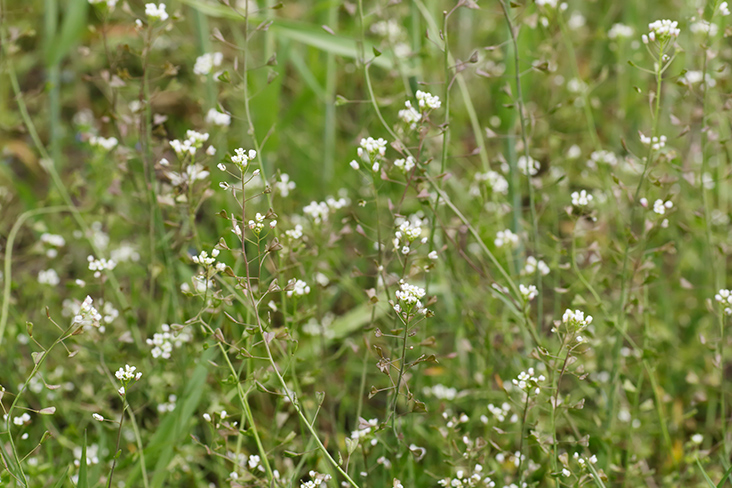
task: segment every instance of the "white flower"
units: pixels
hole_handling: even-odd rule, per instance
[[[409,156],[405,159],[398,159],[394,161],[394,166],[404,173],[410,172],[415,166],[415,159],[411,156]]]
[[[255,159],[257,155],[256,151],[251,149],[247,151],[242,148],[236,148],[235,151],[235,155],[231,157],[232,162],[241,168],[245,168],[248,164],[248,162]]]
[[[556,8],[558,0],[536,0],[536,4],[539,6],[544,6],[554,8]]]
[[[411,285],[401,279],[400,284],[400,290],[396,291],[395,294],[396,298],[409,306],[416,306],[417,310],[421,310],[423,307],[420,300],[424,297],[426,293],[425,289],[414,285]]]
[[[719,6],[719,11],[722,16],[729,16],[730,14],[730,10],[728,4],[728,2],[724,1]]]
[[[302,280],[298,279],[293,279],[288,282],[288,285],[292,285],[292,289],[288,290],[286,293],[288,297],[292,297],[293,295],[298,296],[302,296],[310,293],[310,288],[306,282]]]
[[[661,44],[678,37],[680,33],[680,29],[678,27],[678,22],[665,19],[655,21],[649,24],[649,34],[642,36],[642,40],[646,44],[657,41]]]
[[[134,379],[135,381],[139,380],[142,375],[142,372],[136,372],[136,367],[128,364],[123,368],[121,367],[115,374],[116,378],[122,382],[126,384]]]
[[[118,144],[118,140],[114,137],[107,138],[96,136],[92,136],[89,140],[89,144],[94,147],[98,147],[103,149],[107,151],[110,151],[115,148]]]
[[[516,379],[512,380],[513,385],[527,393],[531,393],[538,395],[540,391],[539,383],[543,382],[547,379],[543,375],[535,376],[534,368],[530,368],[525,372],[521,372]]]
[[[724,307],[723,311],[725,315],[732,315],[732,292],[728,289],[720,289],[718,293],[715,296],[715,301],[719,302]]]
[[[667,140],[666,136],[663,135],[650,137],[646,136],[642,133],[639,133],[640,139],[642,144],[647,145],[651,145],[652,149],[658,150],[664,147]]]
[[[214,108],[212,108],[208,111],[205,119],[207,123],[219,126],[226,127],[230,125],[231,121],[231,116],[228,114],[220,112]]]
[[[433,250],[428,254],[428,258],[432,260],[437,260],[438,258],[438,254],[437,252]]]
[[[89,3],[93,5],[102,4],[106,5],[110,10],[114,8],[116,6],[117,0],[89,0]]]
[[[673,207],[673,203],[670,201],[664,201],[660,199],[659,199],[654,202],[653,211],[656,213],[660,215],[664,215],[665,214],[667,209],[671,209]]]
[[[90,255],[87,257],[88,263],[88,269],[94,271],[94,277],[97,278],[101,277],[101,271],[114,269],[116,267],[116,263],[113,259],[107,260],[104,258],[97,259]]]
[[[360,167],[357,161],[356,160],[352,160],[349,164],[351,167],[351,168],[355,170],[359,170]]]
[[[211,422],[211,418],[210,414],[206,413],[203,414],[203,419],[208,422]]]
[[[705,80],[707,86],[712,87],[716,86],[716,80],[713,79],[710,73],[706,73],[706,77],[702,71],[687,71],[684,75],[679,81],[685,85],[690,86],[702,82],[702,80]]]
[[[519,242],[518,236],[508,229],[498,232],[494,241],[494,244],[499,248],[506,246],[512,247],[516,247]]]
[[[542,276],[546,276],[550,273],[550,269],[543,260],[538,260],[532,256],[527,257],[525,266],[523,270],[523,274],[531,275],[535,273],[537,269]]]
[[[366,162],[370,163],[376,160],[376,159],[384,156],[386,150],[387,142],[384,138],[375,139],[371,137],[366,138],[362,138],[360,142],[360,146],[357,151],[359,156]]]
[[[92,305],[93,301],[91,297],[87,296],[76,313],[71,323],[86,326],[92,326],[90,325],[98,326],[102,317],[94,306]]]
[[[214,67],[217,67],[221,65],[223,60],[223,54],[219,52],[213,53],[207,53],[200,56],[196,59],[193,70],[195,74],[202,75],[208,75]]]
[[[690,24],[689,30],[693,33],[696,34],[710,35],[708,36],[713,37],[718,33],[718,25],[703,20]]]
[[[572,203],[573,206],[587,206],[593,200],[593,196],[590,194],[588,194],[586,190],[582,190],[579,192],[574,191],[571,195]]]
[[[414,108],[408,99],[405,103],[405,109],[399,110],[398,115],[399,119],[409,126],[411,130],[415,129],[422,118],[422,115]]]
[[[31,418],[29,414],[28,413],[24,413],[18,417],[14,417],[12,422],[16,425],[21,426],[28,422],[30,422]]]
[[[623,38],[631,38],[634,34],[634,30],[632,27],[625,25],[621,23],[615,23],[608,32],[608,38],[612,39]]]
[[[491,189],[494,193],[507,194],[509,186],[507,181],[505,177],[499,173],[491,170],[485,173],[476,173],[474,177],[476,182],[486,182]]]
[[[38,280],[39,284],[43,284],[51,286],[56,286],[60,283],[60,279],[57,273],[54,269],[45,270],[39,271],[38,276]]]
[[[616,166],[618,162],[617,156],[613,152],[604,150],[600,150],[592,152],[590,159],[587,163],[588,167],[592,169],[597,169],[597,163],[602,163],[607,164],[611,166]]]
[[[146,343],[152,347],[151,353],[154,358],[162,357],[164,359],[169,359],[174,348],[179,348],[185,343],[190,342],[191,336],[185,332],[174,333],[170,331],[170,326],[167,324],[161,324],[162,333],[154,333],[154,334],[152,339],[146,339]]]
[[[571,476],[571,473],[569,469],[565,468],[563,468],[562,471],[562,473],[564,477],[568,477]]]
[[[101,422],[104,421],[104,417],[102,415],[95,413],[93,413],[92,416],[94,419]]]
[[[519,289],[521,295],[526,301],[530,301],[534,299],[538,295],[538,291],[535,285],[531,285],[527,286],[520,284]]]
[[[418,101],[419,108],[423,110],[428,109],[437,109],[441,107],[441,102],[438,96],[433,95],[429,93],[418,90],[415,95]]]
[[[166,5],[162,3],[158,4],[157,6],[153,3],[147,3],[145,6],[145,14],[147,15],[148,19],[164,21],[168,19],[168,15],[166,11]]]
[[[527,175],[533,176],[537,174],[540,168],[540,163],[529,156],[522,156],[518,158],[517,164],[518,168],[522,174]]]
[[[323,222],[328,220],[328,216],[330,212],[330,208],[325,202],[321,202],[311,201],[310,204],[303,208],[303,213],[304,213],[312,218],[315,224],[319,224]]]
[[[249,468],[253,470],[254,469],[259,465],[261,458],[257,455],[251,455],[248,460],[248,464]]]
[[[280,195],[283,197],[287,197],[290,191],[296,189],[296,184],[294,181],[290,181],[289,175],[283,172],[280,176],[280,181],[275,182],[275,185],[279,191]]]
[[[302,238],[303,234],[303,229],[302,225],[297,224],[294,229],[289,230],[285,231],[285,233],[290,239],[294,240],[298,240]]]
[[[703,435],[696,433],[698,434],[694,434],[691,438],[691,441],[695,444],[700,445],[703,441]]]
[[[586,315],[582,310],[576,310],[566,309],[563,315],[562,319],[562,323],[575,329],[579,331],[583,330],[592,323],[593,319],[592,315]]]

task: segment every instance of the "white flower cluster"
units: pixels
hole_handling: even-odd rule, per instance
[[[581,468],[585,468],[586,467],[588,463],[593,465],[597,463],[597,459],[596,455],[592,455],[588,458],[583,457],[582,455],[577,452],[575,452],[573,456],[573,458],[577,461]]]
[[[519,245],[519,240],[518,236],[508,229],[500,231],[496,234],[496,238],[493,243],[499,248],[506,246],[513,248]]]
[[[663,20],[656,20],[648,25],[650,32],[641,36],[644,44],[657,41],[661,43],[677,38],[680,34],[680,30],[678,27],[678,22],[665,19]]]
[[[252,230],[253,230],[256,235],[260,234],[264,227],[264,221],[266,216],[258,212],[256,212],[254,220],[249,220],[247,226]],[[271,220],[269,224],[270,228],[274,228],[278,222],[275,220]]]
[[[695,70],[688,71],[678,80],[689,87],[695,84],[705,81],[706,86],[711,87],[709,88],[716,86],[716,80],[712,77],[710,73],[706,73],[706,76],[703,71]]]
[[[516,379],[512,380],[513,385],[527,393],[533,393],[537,396],[540,392],[539,383],[543,382],[547,379],[543,375],[535,376],[534,368],[530,368],[525,372],[521,372]]]
[[[299,279],[291,279],[288,283],[288,287],[292,286],[292,289],[288,289],[286,293],[288,297],[297,296],[303,296],[310,293],[310,288],[308,284],[304,281]]]
[[[724,307],[723,311],[725,315],[732,315],[732,292],[728,289],[720,289],[715,296],[715,301],[719,303]]]
[[[220,112],[216,108],[212,108],[208,111],[205,119],[206,123],[215,125],[223,127],[228,127],[231,123],[231,116],[228,114]]]
[[[107,151],[110,151],[115,148],[118,144],[118,140],[114,137],[106,138],[99,136],[92,136],[89,140],[89,144],[94,147],[98,147],[103,149]]]
[[[374,139],[373,137],[361,138],[360,145],[356,152],[363,162],[368,164],[373,172],[379,171],[380,167],[380,161],[385,155],[387,141],[382,138]],[[350,165],[353,169],[358,170],[360,166],[356,160],[352,160]]]
[[[101,271],[114,269],[116,267],[116,263],[113,259],[107,260],[104,258],[97,259],[90,255],[87,257],[88,263],[88,269],[94,271],[94,277],[98,279],[101,275]]]
[[[231,157],[231,161],[235,164],[241,169],[245,168],[248,164],[248,162],[254,160],[258,154],[255,150],[251,149],[247,151],[242,148],[236,148],[235,151],[235,155]]]
[[[175,410],[177,400],[177,396],[174,394],[170,394],[168,397],[168,401],[158,404],[157,409],[159,413],[171,412]]]
[[[142,377],[142,372],[136,372],[137,368],[128,364],[125,365],[115,372],[115,377],[120,381],[125,384],[133,380],[137,381]]]
[[[718,32],[718,27],[717,25],[704,20],[702,20],[693,23],[689,26],[689,30],[694,34],[698,34],[707,35],[714,38]]]
[[[399,243],[403,237],[407,243],[411,243],[422,236],[422,226],[423,222],[421,218],[415,215],[409,220],[405,219],[402,223],[398,225],[398,229],[395,233],[395,238],[394,243],[395,247],[399,247]]]
[[[399,39],[403,34],[403,29],[396,20],[392,19],[387,20],[382,20],[375,23],[370,27],[370,31],[375,34],[380,36],[385,37],[393,41]]]
[[[535,176],[538,172],[540,168],[540,163],[529,156],[522,156],[518,158],[517,165],[520,172],[525,175],[529,176]]]
[[[593,200],[593,196],[590,194],[588,194],[586,190],[582,190],[579,192],[572,192],[571,197],[572,205],[577,207],[586,206]]]
[[[99,446],[96,444],[92,444],[87,446],[86,457],[86,465],[94,465],[99,464]],[[73,464],[77,467],[79,467],[82,453],[82,447],[74,447],[73,451],[75,459]]]
[[[563,315],[562,320],[563,324],[571,326],[578,330],[582,330],[591,324],[594,318],[590,315],[586,315],[582,310],[576,310],[566,309]]]
[[[56,249],[65,246],[65,240],[62,236],[48,233],[43,233],[40,238],[40,242],[51,247],[46,251],[46,256],[50,258],[55,258],[58,254],[58,250]]]
[[[149,20],[158,20],[163,21],[167,20],[169,16],[166,10],[166,5],[162,3],[156,5],[153,3],[147,3],[145,6],[145,13]]]
[[[185,343],[190,342],[191,336],[187,333],[182,331],[176,334],[172,332],[170,326],[167,324],[162,324],[161,327],[162,333],[154,333],[152,340],[149,338],[145,341],[148,345],[153,346],[151,353],[153,358],[158,358],[169,359],[174,348],[176,349],[181,347]]]
[[[463,469],[459,469],[456,471],[455,478],[447,478],[438,480],[438,484],[443,487],[460,488],[483,486],[489,488],[493,488],[497,485],[492,481],[490,477],[482,477],[483,466],[480,464],[476,464],[472,474],[468,476]]]
[[[114,8],[116,6],[117,0],[89,0],[89,4],[94,5],[103,4],[107,6],[110,10]]]
[[[625,38],[631,38],[634,34],[634,30],[632,27],[625,25],[621,23],[615,23],[608,32],[608,38],[612,39]]]
[[[30,422],[31,418],[29,414],[27,413],[23,413],[22,415],[13,418],[13,424],[19,426],[21,426],[29,422]]]
[[[221,65],[223,60],[223,54],[219,52],[213,53],[207,53],[200,56],[196,59],[193,70],[195,74],[200,75],[207,75],[211,72],[213,68]]]
[[[210,175],[209,171],[205,170],[203,165],[197,163],[186,166],[186,171],[182,174],[175,172],[166,172],[166,176],[170,179],[172,186],[180,186],[186,184],[190,185],[199,180],[204,180]]]
[[[656,214],[660,215],[664,215],[667,209],[671,209],[673,206],[673,202],[669,201],[665,201],[665,202],[661,199],[657,199],[654,203],[653,210]]]
[[[531,275],[535,273],[538,270],[541,275],[544,276],[548,275],[550,273],[550,269],[543,260],[537,260],[534,256],[530,256],[526,258],[526,263],[523,270],[524,274]]]
[[[597,169],[597,163],[602,163],[607,164],[611,166],[616,166],[618,162],[617,156],[613,152],[605,150],[599,150],[593,152],[590,157],[590,160],[587,161],[587,166],[591,169]]]
[[[432,110],[440,108],[441,102],[438,96],[433,95],[429,93],[419,90],[415,93],[420,109],[424,111],[428,109]]]
[[[216,258],[220,253],[219,249],[213,248],[210,257],[204,249],[198,256],[192,256],[191,259],[194,263],[198,264],[208,269],[214,269],[219,272],[221,272],[225,270],[226,265],[221,262],[217,262]]]
[[[535,285],[531,285],[525,286],[527,285],[519,284],[519,290],[521,295],[526,302],[530,301],[534,299],[538,295],[538,291]]]
[[[303,229],[302,225],[298,224],[297,224],[294,229],[292,229],[285,231],[285,233],[291,240],[295,241],[301,239],[303,235]]]
[[[453,387],[447,387],[441,384],[438,384],[431,387],[424,387],[422,390],[424,395],[429,396],[433,396],[438,399],[451,401],[455,399],[457,395],[457,390]]]
[[[405,159],[398,159],[394,161],[394,166],[404,173],[409,173],[415,166],[415,159],[411,156],[409,156]]]
[[[724,1],[719,6],[719,11],[722,16],[729,16],[731,12],[730,11],[729,7],[728,2]]]
[[[558,7],[557,6],[558,0],[536,0],[536,4],[539,6],[544,6],[554,8]]]
[[[378,419],[371,419],[367,421],[364,419],[359,419],[359,429],[352,431],[350,438],[354,440],[358,440],[366,436],[371,433],[374,428],[378,426]]]
[[[487,408],[492,415],[500,422],[504,422],[508,416],[511,410],[511,405],[505,402],[499,407],[489,403]],[[514,413],[510,418],[510,422],[514,423],[518,420],[518,416]]]
[[[93,301],[91,297],[87,296],[81,305],[78,311],[72,320],[72,324],[85,326],[99,326],[99,321],[102,320],[102,316],[93,305]]]
[[[51,286],[56,286],[60,283],[60,279],[56,271],[52,267],[51,269],[39,271],[38,276],[38,283]]]
[[[423,305],[420,300],[425,296],[426,292],[424,288],[409,284],[403,280],[400,280],[400,290],[396,291],[395,294],[396,298],[406,304],[408,308],[416,307],[417,310],[426,313],[427,309],[423,308]],[[395,310],[400,311],[401,310],[398,305],[395,305]]]
[[[411,130],[415,130],[422,118],[422,115],[412,106],[411,101],[407,100],[405,103],[405,108],[398,111],[398,118],[410,127]]]
[[[177,139],[173,140],[169,142],[170,146],[176,153],[179,158],[189,155],[194,156],[198,148],[202,147],[203,143],[207,141],[209,137],[209,133],[202,133],[192,130],[186,130],[186,139],[182,141]]]
[[[505,177],[499,173],[493,170],[483,173],[476,173],[474,178],[476,182],[486,182],[491,189],[494,193],[506,194],[508,192],[509,186],[507,181]]]
[[[291,191],[296,188],[296,183],[293,181],[291,181],[289,175],[283,172],[280,176],[280,180],[274,184],[277,189],[282,197],[287,197]]]
[[[329,214],[333,211],[340,209],[347,205],[349,203],[348,199],[342,197],[338,199],[328,196],[324,202],[311,201],[310,204],[303,208],[303,213],[312,218],[315,224],[320,224],[325,221],[328,221]]]
[[[651,145],[653,150],[658,150],[664,148],[667,140],[666,136],[663,135],[659,136],[648,137],[641,133],[640,134],[640,140],[642,144],[647,145]]]
[[[311,470],[309,473],[311,480],[309,480],[300,484],[300,488],[314,488],[319,486],[327,482],[331,479],[331,476],[327,474],[321,474]]]

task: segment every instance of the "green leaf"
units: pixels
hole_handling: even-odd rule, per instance
[[[69,467],[68,469],[68,466],[64,471],[63,475],[60,476],[57,481],[53,486],[52,488],[60,488],[66,485],[68,478],[67,476]]]
[[[695,461],[703,475],[708,484],[711,488],[717,488],[717,487],[707,474],[700,462],[698,458]]]
[[[732,474],[732,466],[726,470],[720,482],[718,483],[716,488],[721,488],[725,482],[729,479]]]
[[[64,16],[60,34],[47,53],[47,61],[48,65],[57,65],[66,56],[74,45],[80,40],[87,28],[87,15],[89,4],[88,0],[69,0],[64,11]]]
[[[80,461],[79,477],[78,481],[77,488],[89,488],[88,477],[87,454],[87,444],[86,429],[84,432],[84,439]]]

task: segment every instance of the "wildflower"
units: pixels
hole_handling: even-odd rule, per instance
[[[663,135],[659,136],[648,137],[641,133],[640,134],[640,139],[642,144],[647,145],[651,145],[653,150],[658,150],[664,148],[667,140],[666,136]]]
[[[424,288],[409,284],[402,279],[400,282],[400,290],[396,291],[395,294],[396,298],[407,305],[408,310],[415,306],[418,311],[423,311],[423,306],[420,300],[425,296],[426,292]]]
[[[303,229],[302,225],[298,224],[297,224],[294,229],[289,230],[285,231],[285,234],[292,240],[298,240],[302,238],[303,234]]]
[[[357,154],[363,161],[371,166],[372,171],[377,172],[379,169],[379,161],[384,157],[386,149],[387,142],[384,138],[375,139],[371,137],[366,138],[362,138],[360,142],[360,146],[357,150]]]
[[[703,435],[696,433],[698,434],[694,434],[691,438],[691,440],[694,444],[699,445],[703,442]]]
[[[543,260],[537,260],[534,256],[530,256],[526,258],[526,263],[524,267],[523,272],[528,275],[534,274],[538,270],[541,275],[544,276],[548,275],[550,273],[550,269]]]
[[[133,380],[138,381],[143,374],[140,372],[136,372],[137,367],[126,364],[124,368],[120,367],[120,369],[115,373],[115,377],[122,382],[126,384]]]
[[[644,44],[649,44],[649,42],[657,42],[664,44],[669,41],[678,37],[680,30],[678,27],[678,22],[665,19],[666,20],[658,20],[649,24],[649,34],[644,34],[642,37]]]
[[[101,4],[106,5],[107,8],[111,10],[116,6],[117,0],[88,0],[90,5],[97,5]]]
[[[286,293],[288,297],[292,297],[293,295],[298,296],[302,296],[310,293],[310,288],[308,284],[304,281],[299,279],[293,279],[288,282],[288,286],[292,284],[292,289],[288,290]]]
[[[54,269],[45,270],[39,271],[38,276],[38,280],[39,284],[43,284],[51,286],[56,286],[60,283],[60,279],[57,273]]]
[[[205,421],[210,422],[212,421],[210,414],[206,413],[204,413],[203,416],[202,416]]]
[[[248,220],[248,227],[253,230],[256,235],[259,235],[264,227],[264,222],[265,216],[258,212],[257,212],[255,216],[254,220]]]
[[[718,32],[718,27],[717,25],[704,20],[702,20],[693,23],[689,26],[689,30],[694,34],[698,34],[707,35],[714,38]]]
[[[370,31],[375,34],[380,36],[385,37],[392,41],[396,40],[403,36],[403,30],[401,26],[393,19],[383,20],[377,22],[371,26]]]
[[[71,324],[76,324],[86,326],[92,325],[99,326],[99,321],[103,319],[95,307],[92,305],[93,301],[91,297],[87,296],[80,306],[73,319]]]
[[[303,213],[304,213],[312,218],[315,224],[319,224],[323,222],[328,220],[328,216],[330,212],[329,206],[324,202],[319,203],[312,200],[310,204],[303,208]]]
[[[512,407],[508,403],[504,402],[500,407],[494,406],[493,404],[489,404],[487,408],[499,422],[504,422],[509,413]]]
[[[709,73],[704,74],[702,71],[696,71],[692,70],[685,73],[683,77],[681,77],[679,81],[685,85],[690,86],[701,82],[704,80],[707,87],[712,87],[716,86],[716,82]]]
[[[168,397],[168,401],[158,404],[157,409],[159,413],[171,412],[175,410],[177,398],[176,394],[170,394]]]
[[[101,275],[101,271],[106,270],[111,270],[116,267],[116,263],[113,259],[107,260],[103,258],[97,259],[90,255],[87,257],[88,263],[88,269],[94,271],[94,277],[98,279]]]
[[[731,12],[730,11],[729,7],[728,2],[724,1],[719,6],[719,11],[722,16],[729,16]]]
[[[663,215],[665,214],[667,209],[671,209],[673,207],[673,203],[670,201],[665,201],[665,202],[661,199],[657,199],[654,203],[653,210],[656,214]]]
[[[476,173],[474,177],[476,182],[486,182],[491,189],[495,193],[506,194],[509,188],[508,183],[505,177],[499,173],[491,170],[485,173]]]
[[[166,11],[166,5],[162,3],[158,4],[157,6],[153,3],[147,3],[145,6],[145,13],[150,20],[158,20],[163,21],[167,20],[169,16]]]
[[[586,206],[593,200],[593,196],[590,194],[588,194],[586,190],[582,190],[579,192],[574,191],[571,195],[572,205],[577,207]]]
[[[95,413],[93,413],[92,416],[94,419],[100,422],[104,421],[105,420],[103,416],[99,414]]]
[[[418,101],[419,108],[425,111],[425,109],[437,109],[441,107],[441,102],[438,96],[433,95],[429,93],[418,90],[415,95]]]
[[[193,70],[195,74],[202,75],[208,75],[214,67],[217,67],[221,65],[223,60],[223,54],[219,52],[213,53],[207,53],[200,56],[196,59]]]
[[[565,468],[562,469],[562,474],[564,477],[568,477],[571,476],[571,471],[569,469]]]
[[[522,156],[518,158],[517,164],[518,168],[522,174],[529,176],[535,176],[538,172],[540,168],[540,163],[529,156]]]
[[[543,375],[535,376],[534,368],[530,368],[525,372],[521,372],[516,379],[512,380],[513,385],[527,393],[533,392],[537,396],[540,392],[539,383],[543,382],[547,379]]]
[[[110,151],[115,148],[118,144],[118,140],[114,137],[107,138],[96,136],[92,136],[89,140],[89,144],[94,147],[98,147],[103,149],[107,151]]]
[[[360,168],[360,166],[356,160],[352,160],[349,164],[350,165],[352,169],[357,170],[361,169]]]
[[[433,250],[428,254],[428,258],[432,260],[437,260],[438,258],[438,254],[437,252]]]
[[[405,103],[405,109],[399,110],[398,115],[399,119],[409,126],[411,130],[415,130],[422,117],[422,115],[412,106],[411,101],[407,100]]]
[[[175,333],[171,332],[171,327],[167,324],[162,324],[161,327],[162,332],[154,334],[152,339],[146,339],[146,343],[153,347],[150,354],[155,358],[161,357],[164,359],[169,359],[174,348],[180,348],[185,343],[190,342],[191,336],[184,332]]]
[[[618,162],[617,156],[613,152],[604,150],[600,150],[592,152],[590,159],[587,163],[588,167],[592,169],[597,169],[597,163],[602,163],[607,164],[611,166],[616,166]]]
[[[518,236],[508,229],[498,232],[494,241],[494,244],[499,248],[506,246],[514,248],[518,245],[519,241]]]
[[[632,37],[634,33],[634,29],[632,27],[619,23],[615,23],[608,32],[608,38],[613,39],[624,38],[628,38]]]
[[[248,461],[248,465],[251,470],[255,469],[259,466],[261,459],[258,455],[250,455]]]
[[[715,301],[719,303],[724,307],[723,311],[725,315],[732,315],[732,292],[728,289],[720,289],[715,296]]]
[[[409,156],[405,159],[398,159],[394,161],[394,166],[404,173],[410,172],[415,166],[415,159],[411,156]]]
[[[242,148],[236,148],[235,151],[235,155],[231,157],[231,161],[235,164],[241,169],[245,168],[248,164],[248,162],[255,159],[258,153],[254,150],[250,150],[246,151]]]
[[[16,426],[21,426],[29,422],[30,422],[31,418],[29,414],[27,413],[23,413],[22,415],[13,418],[13,424],[18,425]]]
[[[519,289],[521,295],[527,302],[532,300],[538,295],[538,291],[535,285],[531,285],[527,286],[520,284]]]
[[[544,6],[554,8],[558,7],[557,6],[557,1],[559,0],[536,0],[536,4],[539,6]]]
[[[220,112],[214,108],[212,108],[208,111],[205,119],[207,123],[223,127],[228,127],[231,122],[231,116],[228,114]]]
[[[282,197],[286,197],[289,195],[290,191],[296,189],[296,183],[293,181],[291,181],[289,175],[285,173],[280,174],[280,181],[275,182],[275,185],[279,191],[279,192]]]
[[[577,310],[566,309],[563,315],[562,319],[562,323],[570,326],[577,330],[582,330],[591,324],[593,320],[593,317],[589,315],[585,315],[583,311]]]

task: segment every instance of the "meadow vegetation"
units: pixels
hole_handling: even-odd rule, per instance
[[[718,0],[237,0],[23,0],[0,0],[0,291],[0,487],[498,487],[720,487],[732,485],[730,321],[732,297],[727,280],[731,233],[730,6]]]

